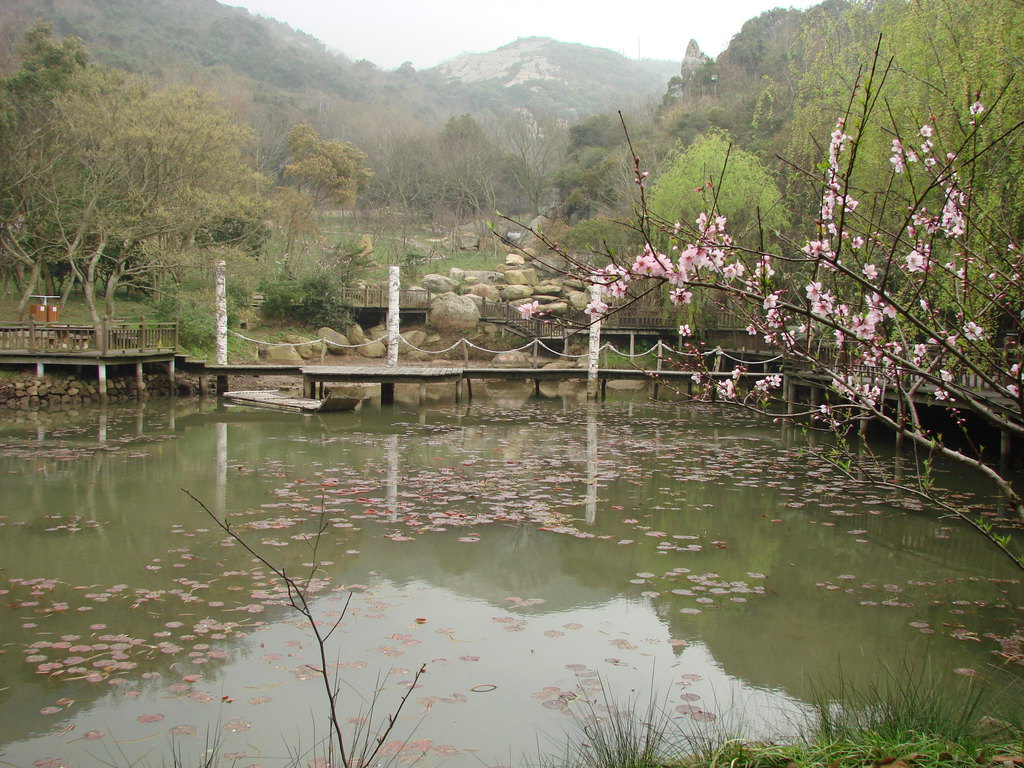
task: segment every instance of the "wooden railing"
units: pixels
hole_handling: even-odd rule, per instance
[[[340,290],[340,297],[346,303],[354,307],[385,308],[389,305],[388,289],[384,287],[367,287],[363,288],[344,288]],[[407,289],[401,291],[399,303],[402,309],[428,309],[434,294],[424,289]]]
[[[108,354],[118,355],[133,352],[156,352],[177,350],[177,323],[117,322],[107,321],[98,326],[55,323],[29,323],[0,323],[0,353],[59,354],[75,353]]]

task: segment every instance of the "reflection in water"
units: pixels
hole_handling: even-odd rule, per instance
[[[397,519],[398,511],[399,452],[399,443],[397,435],[389,435],[384,439],[387,461],[387,495],[386,508],[389,514],[389,519],[393,521]]]
[[[587,699],[663,697],[683,728],[737,711],[753,737],[784,728],[814,687],[840,668],[849,683],[869,683],[878,664],[897,661],[902,651],[927,658],[951,691],[963,679],[953,669],[991,674],[993,636],[1005,635],[1020,622],[1020,580],[979,541],[903,501],[840,483],[795,434],[730,410],[628,401],[597,404],[563,393],[550,403],[509,388],[510,407],[476,400],[471,407],[387,408],[311,417],[174,403],[107,409],[0,426],[0,461],[8,502],[0,516],[4,611],[0,652],[0,760],[22,766],[52,757],[80,765],[113,749],[161,750],[172,731],[198,750],[208,726],[221,736],[218,753],[268,766],[287,759],[281,740],[307,749],[316,741],[319,692],[307,666],[318,663],[316,645],[245,551],[217,533],[181,488],[207,499],[257,551],[291,571],[326,578],[314,604],[320,619],[333,622],[349,594],[353,601],[328,654],[344,683],[344,716],[357,717],[360,692],[373,691],[384,676],[381,707],[389,707],[421,662],[429,665],[402,726],[431,741],[427,761],[508,762],[510,744],[533,743],[538,732],[556,736],[567,726],[567,702]],[[322,513],[329,526],[327,536],[313,540]]]
[[[216,486],[214,510],[219,518],[223,519],[227,512],[226,502],[228,459],[228,438],[227,423],[219,422],[214,425],[216,433]]]
[[[585,523],[592,525],[596,522],[597,503],[598,497],[597,482],[598,435],[597,404],[590,401],[586,406],[586,457],[587,487],[585,517]]]

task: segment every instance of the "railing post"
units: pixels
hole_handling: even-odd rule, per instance
[[[144,316],[140,319],[139,342],[139,348],[140,352],[144,351],[147,347],[146,328],[145,320]]]
[[[29,321],[29,327],[28,350],[30,353],[35,351],[35,327],[34,318],[30,316]]]
[[[99,331],[101,335],[100,346],[101,355],[107,355],[109,350],[109,336],[108,319],[104,317],[101,321],[101,325]]]

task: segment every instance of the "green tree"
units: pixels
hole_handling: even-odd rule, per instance
[[[350,206],[355,202],[357,195],[365,189],[373,173],[366,166],[366,156],[350,144],[334,140],[321,140],[316,130],[307,123],[302,123],[290,129],[287,138],[291,159],[285,169],[285,178],[309,198],[314,208],[318,209],[328,204]]]
[[[318,232],[318,215],[326,206],[351,206],[369,183],[372,173],[366,165],[366,156],[350,144],[334,140],[322,140],[316,130],[306,122],[290,128],[287,137],[290,160],[284,170],[284,180],[290,184],[279,189],[276,198],[277,217],[285,232],[284,261],[286,271],[291,270],[301,234]]]
[[[42,273],[47,275],[55,255],[36,235],[40,217],[34,202],[45,196],[45,178],[59,151],[55,146],[54,102],[67,91],[74,78],[87,66],[88,56],[78,38],[66,38],[58,43],[52,40],[50,24],[40,23],[29,30],[19,50],[21,67],[0,82],[0,261],[3,269],[14,276],[21,288],[18,312],[21,317]]]
[[[20,159],[10,148],[31,147],[15,174],[7,172],[2,194],[4,252],[30,267],[30,285],[42,264],[62,262],[81,286],[92,321],[98,323],[102,315],[112,316],[117,288],[124,282],[149,288],[174,269],[206,263],[214,250],[219,256],[236,244],[253,245],[248,233],[262,224],[262,180],[247,153],[251,135],[200,91],[181,87],[152,89],[143,82],[112,71],[85,67],[76,45],[46,43],[46,35],[34,30],[29,39],[34,56],[28,56],[22,70],[4,83],[6,93],[29,99],[26,83],[33,76],[52,87],[43,134],[37,123],[23,118],[5,133],[5,152]]]
[[[786,223],[787,213],[775,180],[765,165],[754,155],[733,145],[723,132],[711,132],[700,137],[684,151],[678,154],[664,173],[657,178],[651,191],[650,208],[652,215],[664,221],[691,224],[701,212],[708,210],[712,201],[717,213],[728,217],[731,232],[741,241],[753,239],[756,245],[762,233],[779,232]]]

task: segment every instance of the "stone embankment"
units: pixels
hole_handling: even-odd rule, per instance
[[[100,398],[97,381],[59,374],[46,374],[40,379],[29,373],[18,373],[0,379],[0,408],[29,411],[51,408],[99,404]],[[133,371],[130,377],[111,377],[107,382],[107,402],[113,402],[137,399],[137,385]],[[143,375],[143,396],[169,394],[166,372]],[[197,383],[193,378],[179,375],[176,379],[178,394],[185,394],[197,391]]]

